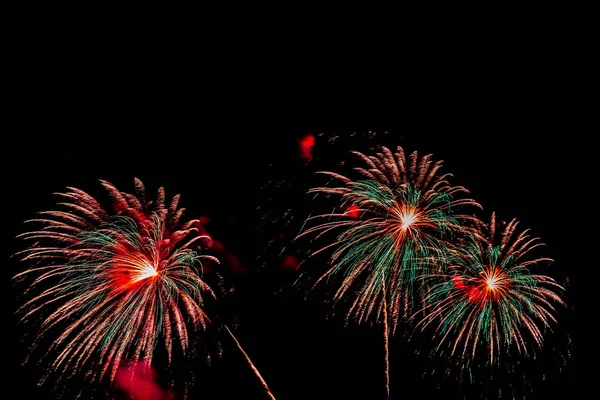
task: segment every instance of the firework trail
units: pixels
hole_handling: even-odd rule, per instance
[[[488,364],[498,363],[514,352],[527,356],[543,345],[544,333],[555,321],[555,304],[565,305],[559,294],[564,289],[548,276],[532,274],[530,268],[540,263],[553,261],[548,258],[534,256],[534,250],[543,245],[539,238],[530,236],[528,230],[518,231],[518,221],[513,220],[501,228],[493,213],[489,224],[479,221],[476,228],[462,246],[457,247],[451,262],[445,272],[430,277],[429,291],[425,300],[426,305],[418,323],[424,328],[430,325],[435,329],[438,344],[436,351],[443,350],[443,345],[450,349],[450,354],[466,361],[474,358],[481,352],[485,352]],[[470,364],[463,361],[462,366]]]
[[[271,400],[276,400],[269,388],[265,381],[258,370],[254,365],[248,355],[242,347],[238,340],[226,325],[225,328],[246,360],[249,364],[252,370],[255,375],[259,380],[263,389],[267,395]]]
[[[373,157],[354,152],[365,165],[354,169],[360,175],[357,180],[332,172],[321,172],[340,183],[336,186],[318,187],[309,192],[338,196],[341,211],[312,217],[308,220],[322,221],[304,231],[300,236],[311,234],[317,238],[335,233],[334,242],[314,252],[313,256],[331,248],[330,268],[315,283],[341,278],[341,283],[334,296],[334,302],[338,302],[345,297],[353,297],[347,318],[354,317],[359,324],[374,316],[376,321],[384,323],[384,336],[387,354],[387,336],[394,332],[400,316],[407,316],[407,311],[413,300],[414,288],[424,270],[436,269],[453,235],[462,230],[462,222],[473,218],[468,215],[456,213],[463,206],[479,206],[474,200],[459,197],[468,191],[464,187],[450,185],[448,181],[452,174],[440,174],[442,161],[433,162],[430,155],[419,158],[416,151],[406,157],[402,147],[398,147],[395,154],[385,147]],[[386,356],[386,377],[389,369],[388,361]],[[387,391],[389,396],[389,382],[386,378]],[[350,288],[356,288],[352,294]]]
[[[175,357],[188,357],[194,354],[193,334],[207,328],[207,323],[212,323],[204,311],[204,298],[215,298],[215,293],[202,278],[203,261],[219,262],[216,258],[200,254],[201,245],[210,246],[210,238],[203,234],[198,220],[182,221],[183,208],[178,208],[179,195],[174,196],[169,205],[165,204],[164,188],[159,189],[155,201],[146,201],[146,191],[141,181],[135,179],[135,195],[121,192],[108,182],[101,181],[112,199],[111,208],[105,208],[93,197],[75,187],[59,195],[66,200],[58,204],[66,210],[41,212],[40,217],[26,222],[37,224],[41,228],[19,235],[33,244],[19,254],[24,262],[33,263],[32,267],[14,277],[29,282],[27,293],[31,296],[19,310],[23,321],[42,321],[31,351],[49,338],[54,338],[46,351],[49,365],[39,384],[43,383],[55,372],[59,382],[82,372],[93,383],[108,382],[112,385],[120,365],[151,365],[157,350],[165,354],[169,365]]]

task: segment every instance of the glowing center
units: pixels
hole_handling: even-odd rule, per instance
[[[417,218],[416,213],[412,210],[411,210],[404,213],[400,216],[400,218],[402,225],[402,229],[407,229],[410,225],[414,223]]]
[[[150,262],[145,262],[138,266],[137,267],[135,273],[132,280],[133,282],[137,282],[148,278],[154,277],[158,275],[158,272]]]
[[[493,266],[488,268],[483,272],[482,279],[482,286],[487,290],[493,293],[495,296],[504,294],[508,285],[510,284],[509,278],[504,271],[497,267]]]
[[[492,290],[496,289],[497,285],[497,282],[495,278],[491,277],[487,279],[486,282],[488,289]]]

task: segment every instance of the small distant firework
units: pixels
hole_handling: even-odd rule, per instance
[[[201,276],[203,261],[217,262],[216,258],[199,254],[200,243],[208,238],[198,234],[197,220],[181,221],[184,209],[178,209],[179,195],[174,196],[169,206],[165,206],[165,190],[160,187],[155,202],[147,202],[143,183],[135,179],[136,195],[121,192],[108,182],[100,181],[111,197],[113,207],[105,208],[93,197],[75,187],[60,195],[66,200],[58,204],[65,210],[41,212],[40,217],[26,222],[39,225],[38,229],[19,235],[32,244],[20,254],[23,261],[33,265],[14,278],[28,284],[29,298],[19,311],[24,321],[41,322],[32,350],[41,343],[52,342],[46,350],[48,368],[40,383],[44,382],[53,373],[59,381],[80,373],[85,374],[92,382],[113,381],[121,363],[151,364],[157,347],[166,352],[169,364],[175,352],[185,357],[195,351],[190,345],[190,334],[205,327],[209,319],[203,309],[205,295],[212,298],[216,295]]]
[[[518,221],[513,220],[501,229],[493,213],[490,224],[478,222],[477,227],[462,246],[458,246],[446,271],[427,279],[429,289],[425,301],[426,305],[419,319],[422,327],[433,326],[438,344],[436,351],[444,351],[449,348],[450,355],[466,361],[482,353],[490,364],[499,363],[502,357],[517,353],[526,356],[542,346],[545,332],[555,321],[555,305],[564,305],[560,294],[564,289],[550,277],[531,273],[530,268],[536,264],[553,261],[547,258],[533,256],[533,250],[543,245],[538,238],[529,236],[528,230],[518,232]]]

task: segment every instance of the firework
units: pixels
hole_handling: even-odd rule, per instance
[[[341,186],[316,188],[309,191],[340,196],[340,212],[314,216],[310,220],[327,220],[303,231],[301,235],[316,234],[316,238],[337,231],[334,243],[315,251],[312,256],[333,247],[333,252],[330,259],[331,267],[320,277],[319,282],[341,276],[342,282],[333,299],[339,301],[356,282],[364,283],[353,302],[348,314],[357,317],[359,324],[374,313],[381,317],[385,291],[391,313],[390,317],[395,325],[399,316],[402,296],[405,291],[411,291],[424,266],[434,265],[437,256],[443,253],[453,232],[462,229],[461,221],[472,217],[455,212],[463,205],[479,205],[470,199],[458,198],[458,194],[468,192],[462,187],[449,185],[447,180],[451,175],[438,173],[442,162],[432,162],[429,154],[419,159],[415,151],[407,159],[399,146],[395,155],[383,146],[383,152],[371,157],[354,152],[369,168],[355,168],[361,179],[355,180],[332,172],[321,172],[341,182]]]
[[[450,264],[444,273],[430,276],[425,308],[419,323],[423,328],[432,325],[436,331],[438,344],[436,351],[443,351],[445,347],[450,349],[450,354],[465,360],[473,359],[481,352],[490,364],[498,363],[501,356],[507,356],[514,352],[527,356],[543,345],[544,333],[555,321],[555,304],[564,304],[559,294],[564,289],[550,277],[531,273],[530,268],[540,263],[553,261],[548,258],[534,256],[535,250],[543,245],[538,238],[531,236],[528,230],[518,231],[518,221],[512,220],[501,229],[493,213],[490,224],[480,222],[462,246],[457,247]]]
[[[19,235],[33,244],[20,253],[23,261],[34,265],[14,278],[29,282],[30,297],[19,311],[24,321],[42,320],[32,351],[44,338],[52,337],[48,352],[48,368],[41,383],[54,371],[62,379],[83,372],[94,382],[113,381],[121,363],[143,363],[150,365],[157,347],[165,351],[169,364],[176,352],[184,356],[194,351],[190,344],[190,334],[206,327],[209,320],[203,309],[204,297],[215,298],[215,293],[201,277],[202,263],[208,260],[218,262],[215,258],[199,254],[200,245],[208,237],[198,234],[197,220],[181,222],[184,209],[178,209],[179,195],[174,196],[169,206],[165,206],[164,188],[159,189],[155,202],[146,202],[144,185],[136,179],[136,195],[123,193],[107,182],[101,181],[112,199],[112,207],[105,208],[91,196],[74,187],[59,195],[66,200],[59,204],[65,211],[40,212],[40,217],[27,222],[38,224],[41,228]]]
[[[462,227],[461,223],[472,217],[458,212],[462,206],[479,206],[474,200],[459,197],[468,191],[463,187],[450,185],[448,179],[452,174],[440,174],[442,161],[434,162],[429,155],[419,158],[417,152],[413,152],[407,158],[401,146],[394,154],[384,146],[381,153],[371,156],[354,152],[364,162],[364,167],[354,168],[360,177],[355,180],[337,173],[322,172],[340,185],[315,188],[309,192],[340,196],[339,207],[342,211],[316,216],[310,219],[320,221],[300,235],[314,234],[318,237],[335,234],[333,243],[315,251],[314,255],[331,248],[330,268],[318,279],[317,283],[339,278],[341,283],[334,296],[335,303],[346,297],[352,298],[347,318],[353,316],[360,323],[374,316],[376,322],[383,322],[386,344],[390,322],[392,334],[397,326],[399,316],[407,314],[407,309],[415,294],[414,287],[426,270],[436,268],[445,253],[448,242]]]

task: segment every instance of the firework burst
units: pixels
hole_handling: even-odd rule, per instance
[[[341,283],[334,296],[335,303],[346,297],[352,298],[347,317],[355,317],[359,323],[373,317],[378,322],[383,322],[387,353],[387,338],[390,328],[393,333],[398,323],[399,316],[406,315],[416,293],[413,289],[425,271],[438,268],[452,235],[462,230],[462,222],[473,217],[457,212],[463,206],[480,206],[474,201],[460,196],[468,191],[463,187],[450,185],[448,179],[452,174],[440,174],[442,161],[434,162],[429,155],[419,158],[416,151],[406,157],[402,147],[398,147],[395,154],[384,146],[381,153],[371,156],[355,152],[365,166],[353,169],[360,175],[357,181],[333,172],[322,172],[340,184],[336,186],[318,187],[309,192],[340,196],[339,206],[342,211],[316,216],[309,219],[320,221],[299,236],[311,234],[318,237],[335,233],[334,242],[316,251],[312,256],[331,248],[330,268],[318,279],[317,283],[339,278]],[[386,356],[386,372],[388,367]]]
[[[186,356],[194,352],[189,334],[205,328],[209,319],[203,309],[204,297],[215,298],[215,293],[201,277],[202,263],[207,260],[217,262],[216,258],[199,254],[200,243],[208,238],[198,233],[197,220],[181,222],[184,209],[178,209],[179,195],[174,196],[169,206],[165,206],[165,190],[160,187],[155,202],[147,202],[143,183],[136,179],[136,195],[122,193],[108,182],[100,181],[111,197],[112,206],[106,209],[93,197],[76,188],[68,188],[69,192],[59,194],[66,201],[59,203],[65,211],[41,212],[40,217],[27,222],[37,224],[41,228],[19,235],[32,244],[20,254],[23,261],[34,265],[14,278],[29,283],[27,293],[31,295],[19,311],[24,321],[41,321],[33,348],[53,337],[50,347],[44,350],[48,356],[48,368],[40,383],[45,381],[51,373],[56,373],[60,380],[83,372],[92,382],[113,381],[121,363],[143,363],[150,365],[156,350],[166,351],[169,364],[175,353]]]
[[[341,212],[313,216],[310,220],[323,221],[305,230],[300,236],[312,234],[318,237],[337,231],[335,242],[311,253],[315,255],[332,247],[331,266],[317,282],[341,276],[342,282],[333,300],[340,301],[356,281],[363,284],[353,301],[348,315],[356,317],[360,323],[375,313],[379,319],[383,314],[382,304],[389,301],[390,318],[395,326],[404,304],[401,299],[410,294],[424,267],[435,267],[438,259],[444,252],[453,233],[462,229],[461,222],[473,217],[455,211],[466,205],[479,206],[473,199],[458,198],[460,194],[468,192],[462,187],[449,185],[448,179],[452,174],[439,174],[442,162],[433,162],[430,155],[419,158],[415,151],[407,159],[402,148],[398,147],[395,155],[385,147],[374,157],[354,152],[368,167],[354,168],[359,174],[359,180],[353,180],[345,176],[330,172],[321,172],[342,184],[334,187],[320,187],[310,190],[311,193],[320,193],[339,196]]]
[[[531,273],[530,268],[540,263],[553,261],[549,258],[533,256],[534,250],[543,245],[538,238],[530,236],[528,230],[518,232],[518,221],[513,220],[500,229],[493,213],[490,224],[478,222],[476,228],[462,246],[457,247],[451,262],[445,272],[426,279],[431,282],[425,299],[426,305],[419,323],[424,328],[430,325],[434,327],[438,341],[437,352],[449,348],[450,354],[464,360],[474,359],[479,352],[485,352],[489,364],[498,363],[501,356],[507,356],[514,352],[527,356],[542,346],[545,332],[555,321],[555,305],[565,304],[559,294],[564,289],[550,277]]]

